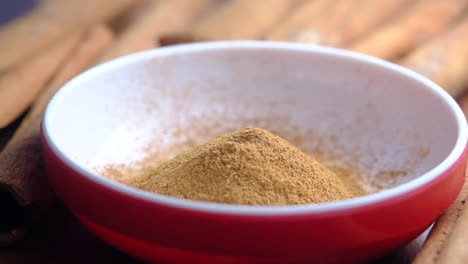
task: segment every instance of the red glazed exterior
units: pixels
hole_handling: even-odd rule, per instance
[[[129,253],[150,261],[161,261],[184,263],[278,262],[283,263],[312,262],[339,263],[349,263],[372,259],[381,256],[411,240],[422,232],[454,201],[464,182],[467,148],[454,164],[433,180],[415,190],[392,199],[383,200],[369,205],[326,212],[289,215],[242,215],[206,212],[177,208],[149,201],[113,190],[78,172],[64,162],[43,137],[45,158],[50,183],[57,194],[88,228],[113,245]]]

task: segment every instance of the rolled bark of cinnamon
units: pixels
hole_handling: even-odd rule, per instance
[[[400,12],[402,12],[404,8],[408,6],[410,0],[368,0],[361,5],[354,9],[350,19],[346,21],[338,32],[339,36],[339,42],[335,45],[341,47],[346,46],[363,36]]]
[[[30,105],[34,100],[42,87],[47,83],[58,69],[62,62],[68,57],[79,42],[83,33],[80,31],[72,34],[60,41],[60,42],[43,53],[12,68],[0,75],[0,128],[4,128],[22,114]]]
[[[453,226],[449,236],[446,239],[445,244],[440,250],[439,248],[440,253],[435,263],[444,264],[463,264],[468,263],[468,210],[465,196],[465,199],[460,203],[463,205],[458,208],[459,217],[452,224]]]
[[[362,5],[367,1],[363,0],[351,1],[347,0],[337,0],[332,2],[332,5],[325,12],[321,12],[316,16],[306,21],[292,32],[291,31],[289,40],[305,43],[326,45],[333,46],[337,46],[341,41],[341,30],[344,26],[357,10],[360,10]]]
[[[333,1],[325,0],[315,0],[313,1],[305,1],[292,11],[290,15],[286,17],[282,23],[276,27],[271,29],[266,36],[266,40],[279,41],[296,41],[296,34],[302,30],[307,27],[310,22],[315,20],[322,14],[331,9]]]
[[[379,25],[400,11],[408,4],[409,0],[372,0],[350,1],[343,0],[334,2],[333,1],[315,0],[317,1],[306,1],[292,12],[281,25],[271,31],[267,36],[268,40],[292,41],[341,47],[360,37]]]
[[[423,43],[432,37],[440,33],[451,23],[462,14],[468,5],[468,0],[448,0],[444,1],[434,0],[420,0],[413,4],[402,14],[393,18],[393,19],[372,32],[366,37],[348,47],[348,49],[389,60],[394,60],[399,58],[415,47]]]
[[[39,53],[63,37],[63,35],[76,30],[85,29],[93,24],[110,20],[129,8],[135,3],[135,0],[101,0],[97,1],[93,0],[68,1],[58,0],[49,0],[47,1],[40,1],[40,5],[25,15],[0,28],[0,72],[4,71],[31,57]]]
[[[457,100],[458,103],[464,113],[467,118],[468,116],[468,93],[464,93],[466,94],[462,94]],[[467,172],[468,174],[468,171]]]
[[[73,51],[73,55],[67,59],[62,68],[42,92],[39,97],[34,103],[31,110],[25,118],[9,143],[0,154],[0,246],[10,244],[22,238],[29,225],[39,218],[51,205],[52,194],[47,185],[43,169],[42,152],[40,138],[40,124],[43,113],[50,98],[67,81],[88,67],[103,50],[109,46],[113,38],[112,32],[102,24],[91,29]]]
[[[435,223],[431,230],[429,235],[426,240],[423,246],[413,261],[413,264],[425,264],[438,263],[439,255],[446,246],[449,238],[454,230],[455,223],[457,223],[466,201],[468,197],[468,188],[467,179],[465,179],[465,183],[463,189],[454,202]]]
[[[154,1],[148,9],[132,22],[121,34],[110,49],[98,60],[102,62],[135,52],[153,48],[156,46],[155,40],[158,36],[175,32],[185,32],[194,22],[197,19],[209,9],[213,3],[213,0],[167,0],[163,1]]]
[[[413,51],[399,62],[402,65],[424,75],[438,84],[454,97],[460,95],[464,89],[468,88],[468,76],[467,72],[468,66],[468,15],[461,22],[453,26],[450,30],[424,45]]]
[[[170,34],[162,35],[160,37],[156,39],[157,43],[157,45],[162,47],[164,46],[168,46],[172,45],[189,43],[207,41],[206,39],[203,39],[193,35],[189,33],[174,33]]]
[[[279,0],[261,1],[237,0],[227,2],[206,16],[193,27],[191,34],[197,38],[213,40],[227,40],[256,39],[263,38],[267,31],[277,24],[297,3],[297,0]]]

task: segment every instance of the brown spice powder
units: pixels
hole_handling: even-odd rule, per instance
[[[285,140],[263,129],[257,128],[249,128],[219,136],[211,141],[185,152],[171,160],[165,162],[156,168],[129,179],[127,184],[141,189],[179,198],[219,203],[251,205],[291,205],[296,204],[319,203],[350,198],[361,193],[350,187],[331,171],[309,156],[290,144]]]

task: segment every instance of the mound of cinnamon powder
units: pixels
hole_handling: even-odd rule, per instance
[[[155,169],[143,175],[134,178],[130,181],[129,185],[145,190],[179,198],[220,203],[251,205],[287,205],[317,203],[350,198],[354,195],[341,180],[331,171],[309,156],[290,144],[285,140],[263,129],[257,128],[249,128],[219,136],[209,142],[194,148],[170,160],[163,163]]]

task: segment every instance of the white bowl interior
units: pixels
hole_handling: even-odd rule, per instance
[[[312,155],[332,166],[356,168],[361,177],[361,182],[367,190],[372,191],[393,187],[422,175],[441,163],[453,149],[459,135],[457,120],[449,104],[427,83],[400,69],[389,70],[390,64],[330,49],[282,44],[228,45],[202,44],[161,49],[124,58],[96,68],[70,82],[53,100],[47,113],[46,122],[50,136],[61,151],[83,167],[94,171],[111,164],[129,164],[143,160],[148,153],[158,153],[162,160],[167,159],[195,144],[201,143],[218,134],[244,127],[263,127],[279,134]],[[152,159],[153,165],[161,161]]]

